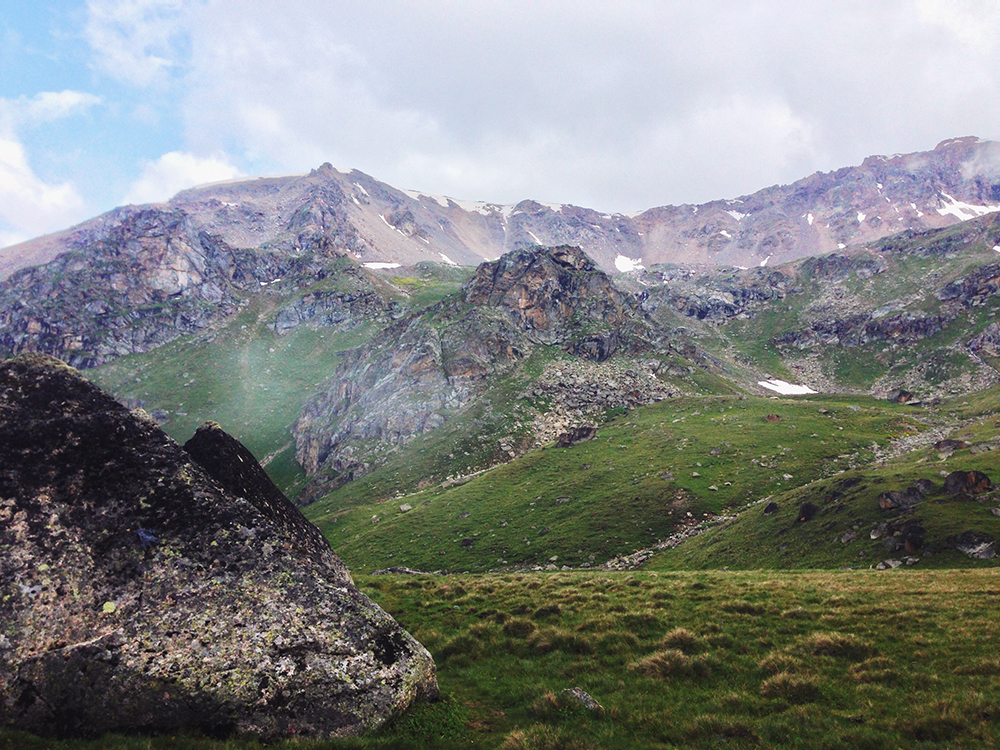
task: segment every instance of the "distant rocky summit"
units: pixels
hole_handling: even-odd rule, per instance
[[[461,293],[395,323],[346,356],[318,394],[306,402],[293,428],[297,459],[310,475],[324,468],[336,473],[338,483],[356,478],[384,459],[388,451],[438,427],[482,395],[494,376],[512,371],[539,346],[556,346],[581,361],[601,364],[617,353],[639,355],[665,348],[631,296],[618,290],[609,278],[579,247],[534,247],[509,253],[494,262],[482,264]],[[645,386],[635,386],[636,376],[614,382],[605,371],[596,371],[601,391],[588,392],[595,408],[612,408],[627,402],[630,407],[665,399],[672,392],[646,373]],[[583,376],[560,388],[583,388],[589,381]]]
[[[267,480],[249,452],[215,426],[205,426],[190,444],[196,461],[140,412],[130,412],[61,362],[42,355],[24,355],[0,364],[0,653],[0,725],[47,735],[93,735],[109,732],[156,732],[195,730],[215,734],[250,732],[265,737],[354,735],[375,728],[416,701],[437,695],[434,663],[426,650],[354,587],[347,570],[319,534]]]

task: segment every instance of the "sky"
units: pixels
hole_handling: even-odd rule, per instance
[[[995,0],[683,0],[133,0],[0,0],[0,247],[61,229],[123,204],[163,201],[185,187],[243,176],[305,173],[327,161],[342,169],[356,168],[396,187],[464,199],[510,204],[526,198],[621,212],[734,197],[859,162],[869,155],[928,150],[944,139],[969,135],[1000,140],[1000,3]]]

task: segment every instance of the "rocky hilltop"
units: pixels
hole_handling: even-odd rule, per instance
[[[539,347],[555,347],[577,359],[600,365],[617,353],[640,355],[667,351],[630,296],[618,290],[607,275],[578,248],[564,246],[516,251],[481,266],[460,294],[452,296],[425,311],[403,318],[348,355],[317,395],[307,401],[293,428],[297,459],[310,475],[326,467],[342,481],[359,476],[385,457],[386,451],[440,426],[479,397],[496,376],[513,371]],[[672,393],[667,386],[636,388],[636,377],[593,391],[591,407],[599,410],[619,404],[627,391],[637,403],[663,399]],[[583,368],[579,376],[602,379],[608,374],[601,369]],[[573,379],[573,387],[585,386]]]
[[[267,480],[249,453],[215,426],[204,427],[190,444],[197,463],[141,413],[132,413],[55,359],[30,354],[0,364],[0,594],[0,724],[43,734],[68,735],[195,730],[211,733],[250,732],[266,737],[353,735],[376,727],[418,699],[436,696],[435,668],[427,651],[353,586],[348,572],[323,539]]]
[[[1000,287],[1000,265],[996,261],[1000,240],[1000,214],[991,214],[940,230],[908,231],[872,243],[771,268],[726,268],[654,267],[635,276],[642,308],[662,330],[695,329],[704,346],[762,364],[783,365],[823,390],[872,393],[884,397],[902,386],[920,397],[936,397],[988,388],[998,382],[997,359],[1000,346],[995,319]]]
[[[106,242],[142,209],[175,214],[187,221],[195,236],[204,233],[233,248],[263,250],[283,255],[339,254],[364,263],[412,264],[422,260],[474,266],[513,250],[536,245],[579,245],[607,272],[662,263],[704,263],[743,266],[774,264],[868,242],[905,230],[942,227],[1000,209],[1000,143],[966,137],[944,141],[931,151],[868,157],[861,165],[815,174],[788,185],[768,187],[753,194],[696,205],[662,206],[634,214],[611,214],[584,207],[524,200],[512,205],[457,200],[394,188],[356,170],[339,171],[327,163],[306,175],[227,182],[184,191],[163,206],[120,208],[69,230],[0,250],[0,276],[27,266],[43,264],[64,253]]]
[[[77,367],[89,367],[109,362],[122,355],[148,351],[181,335],[202,331],[242,310],[251,300],[263,297],[266,301],[291,294],[292,302],[275,314],[274,328],[280,332],[308,322],[344,330],[365,321],[390,319],[397,312],[393,302],[365,270],[323,245],[277,249],[239,249],[202,227],[186,212],[176,207],[130,207],[101,222],[99,231],[81,231],[74,247],[45,265],[22,269],[0,285],[0,353],[41,352],[62,358]]]

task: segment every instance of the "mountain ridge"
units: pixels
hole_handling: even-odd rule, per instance
[[[305,175],[255,178],[210,184],[182,191],[165,203],[146,206],[147,210],[180,210],[189,215],[194,226],[237,248],[280,249],[293,255],[315,250],[349,255],[364,263],[412,263],[423,260],[471,265],[529,245],[579,245],[607,272],[667,262],[752,266],[783,262],[871,241],[903,230],[940,227],[1000,209],[1000,143],[970,136],[945,140],[930,151],[867,157],[862,164],[810,175],[789,184],[766,187],[751,194],[703,203],[660,206],[629,214],[601,212],[590,208],[525,199],[513,205],[461,200],[395,188],[357,170],[341,171],[327,163]],[[0,250],[0,279],[28,266],[48,262],[67,250],[79,249],[100,239],[140,207],[125,206],[65,230]]]

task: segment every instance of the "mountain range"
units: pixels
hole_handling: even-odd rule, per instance
[[[194,238],[203,233],[230,247],[300,254],[314,250],[341,253],[364,263],[413,265],[418,260],[473,265],[530,245],[578,245],[607,272],[664,263],[702,263],[743,266],[780,263],[868,242],[903,230],[935,228],[1000,210],[1000,143],[965,136],[941,142],[933,151],[869,157],[860,165],[814,174],[789,185],[768,187],[753,194],[696,205],[664,206],[628,214],[527,199],[511,205],[455,199],[392,187],[356,170],[340,171],[327,163],[305,175],[237,180],[185,190],[166,203],[146,207],[124,206],[68,230],[7,248],[0,252],[0,275],[5,277],[25,266],[47,262],[61,253],[105,241],[135,225],[137,215],[160,214],[186,222]],[[170,256],[161,270],[163,289],[186,288],[198,266]]]
[[[325,165],[305,176],[245,180],[192,189],[163,204],[127,207],[0,253],[0,357],[0,411],[6,455],[0,470],[0,584],[0,745],[41,742],[10,727],[41,733],[166,732],[171,746],[209,746],[183,732],[253,732],[267,739],[348,736],[386,724],[357,747],[597,747],[627,745],[888,747],[987,742],[996,736],[995,617],[988,616],[1000,544],[1000,144],[960,137],[925,153],[884,157],[736,199],[622,215],[530,201],[504,207],[428,196]]]
[[[384,501],[468,490],[521,460],[543,466],[550,446],[572,451],[638,409],[669,413],[686,399],[756,399],[804,393],[819,399],[887,399],[931,409],[944,400],[988,393],[999,383],[1000,327],[996,290],[1000,287],[1000,145],[971,137],[946,141],[931,152],[883,157],[732,201],[654,209],[632,217],[525,201],[514,206],[471,204],[397,190],[366,176],[324,166],[305,176],[246,180],[191,189],[164,204],[121,208],[65,232],[4,251],[10,274],[0,285],[0,348],[6,355],[35,350],[67,360],[131,407],[145,407],[170,435],[187,438],[205,420],[216,420],[251,449],[281,488],[303,505],[331,538],[371,537],[390,526],[358,526],[359,512],[379,519]],[[574,560],[606,560],[644,546],[624,519],[663,539],[692,511],[722,513],[742,501],[800,487],[799,479],[720,480],[706,489],[664,466],[673,505],[653,523],[644,503],[661,503],[665,487],[635,466],[632,495],[620,482],[587,498],[585,506],[624,503],[620,516],[595,522],[623,541],[583,543],[577,527],[563,539]],[[900,455],[927,444],[895,430],[891,419],[868,436],[859,424],[852,441],[827,439],[803,472],[791,467],[780,475],[807,479],[860,467],[865,456]],[[943,440],[948,426],[930,414],[896,427]],[[474,557],[476,570],[516,557],[507,543]],[[414,538],[379,541],[416,559]],[[563,467],[542,484],[559,488],[576,473]],[[771,468],[787,445],[754,459]],[[713,455],[727,456],[734,439],[720,436]],[[534,550],[518,557],[521,565],[539,561]],[[695,479],[703,474],[700,463],[683,469]]]

